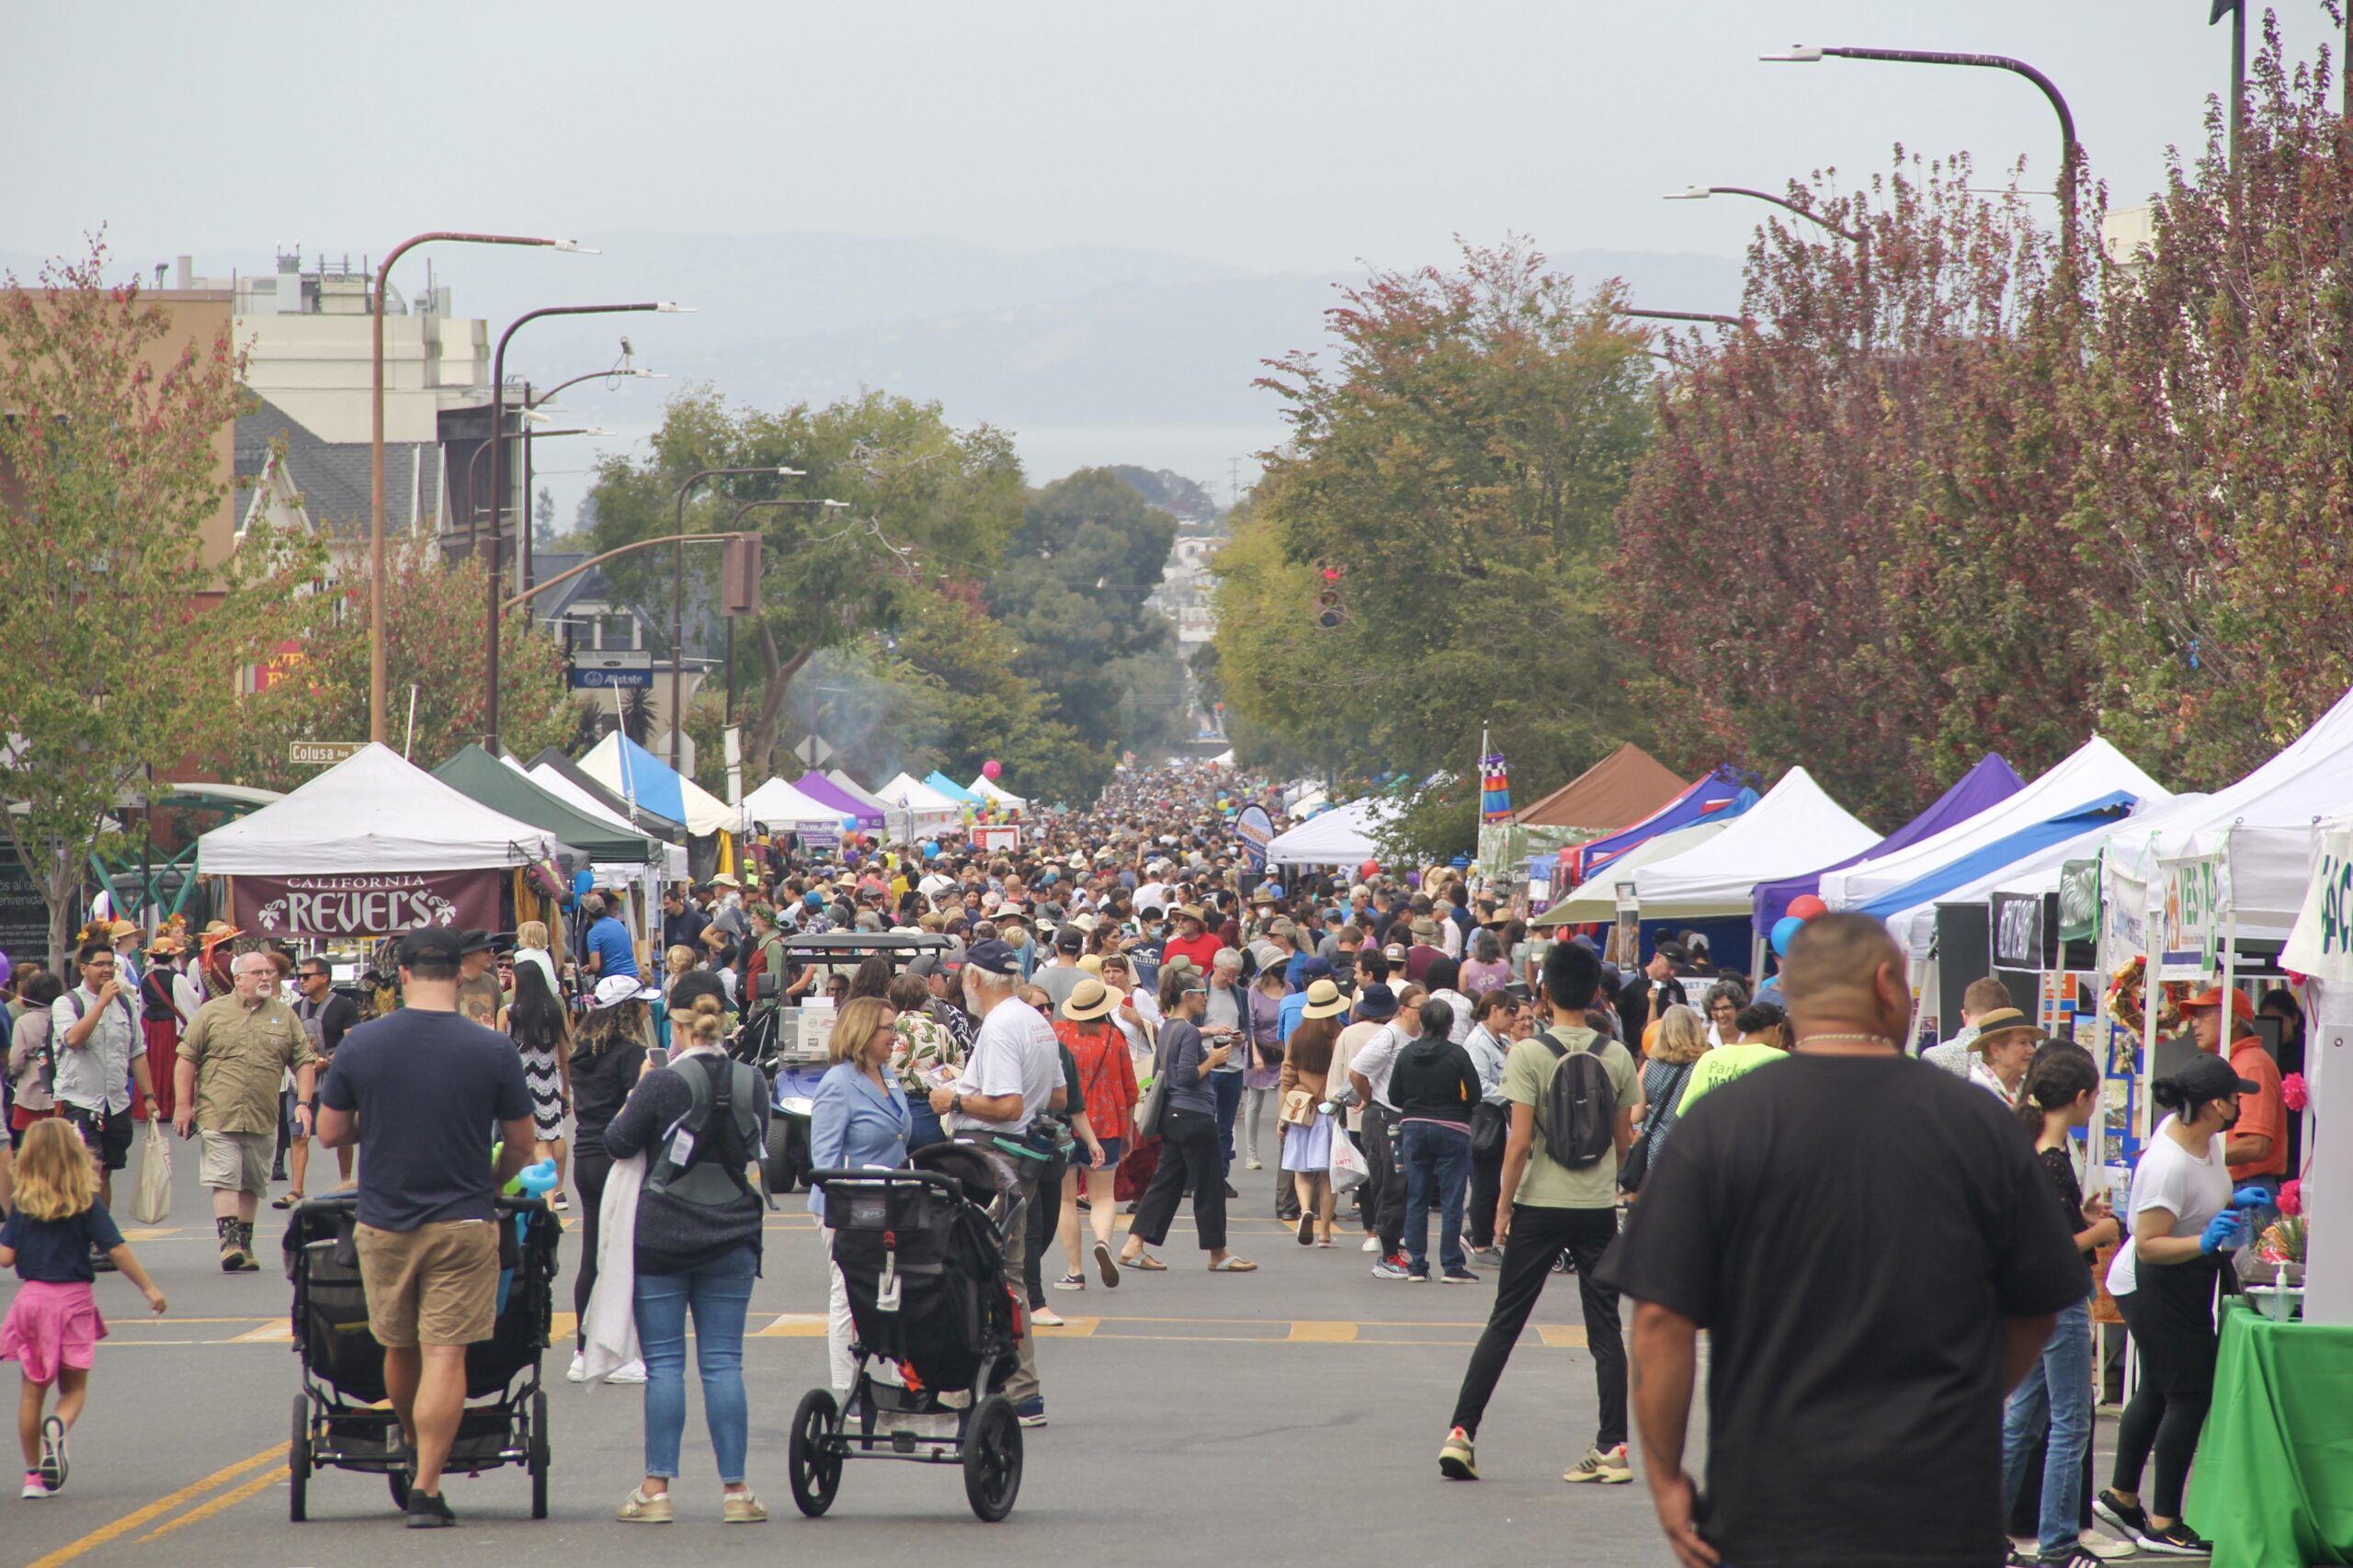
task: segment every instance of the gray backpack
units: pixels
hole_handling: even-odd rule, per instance
[[[646,1189],[704,1207],[725,1207],[743,1198],[756,1198],[744,1170],[760,1146],[756,1077],[751,1066],[727,1058],[699,1053],[671,1066],[688,1086],[694,1100],[686,1116],[665,1132],[645,1183]],[[691,1135],[692,1150],[683,1165],[673,1159],[678,1131]]]

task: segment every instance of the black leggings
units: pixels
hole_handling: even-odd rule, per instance
[[[600,1203],[613,1161],[600,1150],[597,1153],[576,1153],[573,1162],[573,1181],[580,1195],[582,1248],[574,1290],[576,1348],[585,1352],[585,1323],[586,1308],[596,1282]]]
[[[2211,1393],[2165,1393],[2144,1381],[2123,1409],[2118,1428],[2118,1444],[2111,1485],[2120,1492],[2138,1492],[2143,1468],[2154,1451],[2155,1462],[2153,1486],[2147,1504],[2149,1513],[2160,1518],[2179,1519],[2188,1471],[2211,1399]]]

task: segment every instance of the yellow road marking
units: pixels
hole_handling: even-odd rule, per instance
[[[754,1337],[823,1337],[826,1334],[828,1319],[826,1312],[812,1313],[786,1313],[779,1315],[765,1327],[756,1332]]]
[[[1092,1336],[1102,1319],[1091,1316],[1072,1316],[1065,1319],[1062,1326],[1055,1327],[1040,1324],[1037,1331],[1042,1335],[1054,1338],[1076,1338]]]
[[[183,1487],[34,1561],[27,1568],[55,1568],[121,1537],[257,1467],[285,1459],[289,1445],[280,1443]]]
[[[1358,1340],[1358,1324],[1353,1322],[1320,1321],[1291,1321],[1287,1337],[1290,1342],[1336,1343],[1350,1343]]]
[[[290,1321],[279,1318],[222,1342],[234,1344],[291,1344],[293,1340]]]
[[[1537,1330],[1541,1343],[1550,1347],[1586,1347],[1587,1342],[1586,1331],[1580,1326],[1539,1324]]]
[[[137,1545],[151,1542],[185,1526],[200,1521],[225,1511],[279,1483],[282,1478],[276,1469],[268,1469],[181,1516],[164,1524],[138,1539]]]

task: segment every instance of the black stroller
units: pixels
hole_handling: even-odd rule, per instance
[[[382,1348],[372,1336],[354,1241],[357,1194],[342,1192],[308,1199],[293,1210],[284,1244],[287,1271],[293,1284],[292,1329],[303,1385],[293,1400],[289,1515],[295,1523],[306,1519],[308,1481],[315,1466],[385,1474],[395,1506],[407,1507],[409,1484],[397,1419],[387,1404]],[[471,1474],[505,1465],[525,1464],[531,1479],[531,1517],[547,1517],[550,1449],[540,1358],[548,1343],[562,1225],[540,1199],[499,1199],[497,1220],[506,1292],[492,1337],[468,1348],[467,1404],[447,1463],[448,1472]]]
[[[1011,1512],[1024,1463],[1021,1426],[1003,1387],[1017,1367],[1018,1339],[1027,1327],[1002,1261],[1004,1227],[1018,1221],[1016,1176],[1004,1157],[968,1144],[941,1143],[916,1152],[911,1170],[815,1170],[810,1178],[823,1192],[856,1328],[852,1409],[845,1415],[830,1389],[811,1390],[795,1412],[789,1437],[789,1480],[795,1504],[813,1517],[830,1507],[847,1458],[900,1459],[962,1467],[968,1501],[978,1517],[994,1523]],[[876,1361],[895,1365],[904,1383],[878,1380]]]

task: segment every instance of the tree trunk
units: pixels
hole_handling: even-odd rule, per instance
[[[761,698],[750,730],[745,756],[746,772],[764,776],[773,772],[772,755],[778,740],[782,709],[792,678],[813,655],[813,647],[800,648],[787,659],[779,650],[771,628],[761,625],[756,643],[762,668]]]

